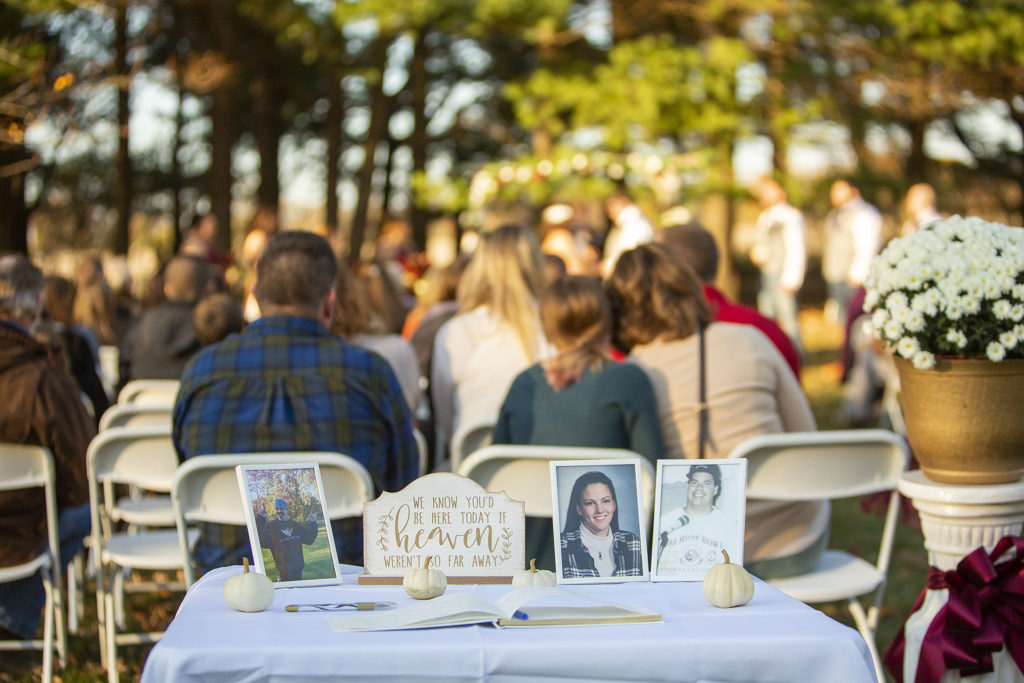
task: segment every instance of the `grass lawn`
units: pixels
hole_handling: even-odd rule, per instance
[[[303,547],[303,555],[305,562],[303,570],[303,579],[321,578],[334,576],[334,562],[330,552],[329,542],[326,535],[326,527],[322,522],[317,531],[316,539],[312,544]],[[279,574],[276,563],[270,550],[265,548],[261,550],[266,575],[275,581],[279,580]]]
[[[801,320],[806,357],[802,381],[815,413],[819,429],[840,429],[838,417],[842,400],[836,362],[841,332],[838,327],[825,323],[816,311],[804,313]],[[877,637],[879,649],[883,652],[896,634],[927,578],[927,560],[915,515],[908,504],[904,522],[898,527],[885,602]],[[864,511],[861,500],[851,499],[836,504],[833,509],[831,546],[857,553],[865,552],[873,562],[881,531],[882,511]],[[94,602],[88,602],[81,634],[69,639],[70,665],[57,673],[59,680],[74,682],[94,681],[106,677],[100,666]],[[131,596],[127,611],[131,629],[162,630],[171,620],[180,600],[180,594],[163,593]],[[119,666],[123,681],[138,680],[149,646],[126,646],[119,648]],[[10,673],[10,653],[4,653],[0,671],[0,681],[37,681],[42,667],[30,665],[41,659],[32,652],[27,663],[18,673]],[[853,626],[844,604],[819,605],[827,615]]]

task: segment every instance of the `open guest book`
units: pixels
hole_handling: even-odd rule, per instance
[[[492,603],[477,594],[469,592],[453,592],[406,607],[393,610],[356,612],[333,615],[328,618],[335,631],[367,630],[401,630],[489,623],[499,627],[563,626],[618,624],[661,621],[660,614],[638,606],[612,602],[556,587],[528,587],[513,590]]]

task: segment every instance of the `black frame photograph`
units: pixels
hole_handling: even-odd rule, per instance
[[[552,461],[550,465],[552,492],[552,521],[556,546],[556,575],[559,583],[611,583],[649,580],[645,514],[641,486],[641,465],[635,460],[620,460],[568,461]]]
[[[323,585],[341,582],[330,520],[327,514],[320,470],[316,463],[281,465],[239,465],[236,470],[246,512],[248,532],[256,570],[281,586]]]
[[[697,459],[691,460],[659,460],[657,470],[654,527],[651,564],[652,580],[700,581],[709,568],[724,561],[723,549],[727,552],[731,563],[742,564],[745,520],[745,493],[747,460],[743,459]]]

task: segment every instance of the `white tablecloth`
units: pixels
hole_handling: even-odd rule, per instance
[[[727,609],[714,608],[702,598],[700,583],[633,583],[571,586],[566,588],[611,600],[642,605],[661,612],[664,622],[628,625],[499,629],[487,625],[389,632],[334,632],[323,612],[285,613],[285,604],[390,600],[404,606],[412,603],[400,586],[357,586],[353,568],[348,566],[342,586],[279,589],[272,606],[262,613],[238,613],[227,606],[222,595],[223,582],[241,568],[221,568],[205,576],[190,589],[166,633],[149,654],[142,675],[143,683],[169,682],[370,680],[375,681],[703,681],[854,682],[875,680],[867,647],[857,632],[757,580],[754,599],[746,607]],[[448,591],[474,591],[492,600],[511,590],[511,586],[455,586]]]

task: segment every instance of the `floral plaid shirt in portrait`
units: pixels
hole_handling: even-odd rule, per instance
[[[330,451],[348,454],[366,467],[378,492],[399,490],[418,476],[418,453],[412,433],[412,419],[396,378],[387,362],[379,355],[347,343],[329,333],[321,323],[300,317],[272,316],[253,321],[243,332],[201,350],[184,369],[173,413],[173,438],[181,460],[203,454],[279,451]],[[241,553],[248,555],[248,539],[245,528],[206,525],[195,557],[203,569],[241,562]],[[342,535],[337,522],[333,523],[342,562],[362,563],[361,519],[347,520]]]
[[[582,542],[581,532],[577,530],[561,534],[562,572],[564,578],[580,578],[599,577],[593,558]],[[639,537],[629,531],[613,531],[612,554],[615,568],[611,576],[639,576],[643,575],[642,548]]]

